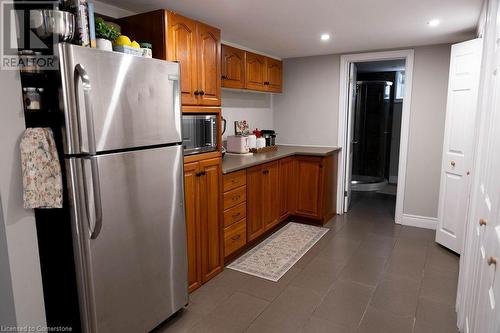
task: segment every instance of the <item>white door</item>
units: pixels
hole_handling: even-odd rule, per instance
[[[352,187],[351,183],[352,177],[353,146],[353,145],[358,143],[353,141],[354,125],[354,119],[356,103],[356,99],[357,75],[357,68],[355,63],[351,63],[349,70],[349,86],[348,90],[349,94],[348,105],[348,119],[347,126],[348,130],[347,137],[347,142],[345,146],[347,149],[347,154],[345,174],[346,174],[345,180],[344,207],[344,212],[348,211],[351,200],[351,195]]]
[[[456,252],[461,254],[463,238],[467,215],[470,190],[470,175],[473,163],[474,126],[476,117],[478,91],[482,49],[482,39],[475,39],[469,41],[453,45],[451,51],[449,82],[442,164],[438,214],[438,227],[436,233],[436,242]]]

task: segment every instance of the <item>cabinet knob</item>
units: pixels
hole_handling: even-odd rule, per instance
[[[479,220],[479,225],[482,226],[488,225],[487,224],[487,220],[486,220],[482,218]]]
[[[452,167],[455,167],[456,164],[455,161],[451,161],[451,163],[450,163]]]
[[[497,262],[497,258],[493,256],[490,256],[489,258],[488,256],[487,263],[489,266],[494,265],[496,266]]]

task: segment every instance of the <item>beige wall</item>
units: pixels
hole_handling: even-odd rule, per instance
[[[322,56],[285,59],[284,64],[284,81],[283,94],[274,95],[274,126],[278,133],[277,137],[278,143],[285,144],[336,146],[338,133],[338,105],[340,58],[339,54]]]
[[[404,213],[432,217],[437,217],[440,176],[444,130],[450,55],[451,45],[440,45],[439,46],[421,47],[415,49],[411,113],[406,182]]]
[[[450,44],[415,48],[414,68],[407,173],[407,183],[405,192],[404,213],[429,217],[437,217],[437,204],[439,192],[439,179],[446,104],[446,96],[449,66]],[[284,144],[299,144],[329,146],[341,145],[337,143],[338,131],[338,106],[340,55],[328,55],[311,57],[284,59],[284,94],[274,96],[274,125],[278,132],[278,142]]]

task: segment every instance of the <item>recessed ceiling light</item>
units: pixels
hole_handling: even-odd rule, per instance
[[[320,38],[321,38],[322,41],[328,41],[330,39],[330,35],[326,33],[324,34],[322,34]]]
[[[435,27],[439,25],[440,24],[440,20],[438,19],[434,19],[430,20],[428,23],[427,22],[428,26],[432,27]]]

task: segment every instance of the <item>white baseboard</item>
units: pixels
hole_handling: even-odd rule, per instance
[[[437,226],[437,218],[433,217],[429,217],[407,214],[403,214],[401,219],[401,223],[402,225],[418,227],[423,228],[436,230]]]
[[[397,184],[398,182],[398,176],[389,176],[389,183],[392,184]]]

